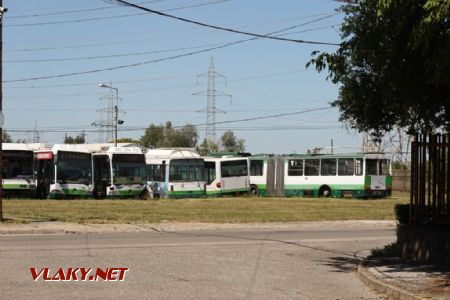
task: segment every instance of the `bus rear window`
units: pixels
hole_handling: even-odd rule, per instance
[[[378,160],[374,159],[366,159],[366,175],[378,175]]]

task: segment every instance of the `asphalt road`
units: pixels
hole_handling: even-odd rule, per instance
[[[159,232],[44,235],[0,235],[0,299],[88,299],[293,299],[379,299],[377,295],[364,286],[356,277],[354,269],[359,260],[367,254],[369,249],[386,245],[395,240],[395,228],[382,226],[368,227],[349,227],[342,228],[282,230],[278,229],[238,230],[205,230],[178,232]],[[129,268],[123,281],[106,282],[102,280],[93,281],[48,282],[41,277],[35,282],[32,277],[30,267],[40,270],[45,267],[51,268],[49,273],[56,273],[58,268]]]

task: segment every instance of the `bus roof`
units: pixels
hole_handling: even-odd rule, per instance
[[[107,149],[100,152],[93,153],[95,154],[99,154],[103,153],[110,154],[138,154],[143,155],[142,149],[138,147],[108,147]]]
[[[369,153],[361,152],[357,152],[355,153],[350,153],[328,154],[297,154],[285,155],[282,157],[289,158],[303,158],[303,159],[307,158],[312,159],[317,158],[315,159],[337,158],[370,158],[379,159],[386,158],[386,154],[382,153],[375,153],[373,152]]]
[[[146,159],[181,159],[200,158],[200,156],[196,150],[189,148],[158,148],[156,149],[148,149],[146,152]]]
[[[5,150],[13,150],[30,151],[47,150],[51,148],[51,145],[42,143],[3,143],[2,145],[2,149]]]
[[[225,161],[242,160],[247,160],[250,158],[248,157],[203,157],[205,161],[213,162],[220,161]]]

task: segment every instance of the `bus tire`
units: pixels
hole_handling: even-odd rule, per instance
[[[48,195],[47,189],[45,185],[41,185],[37,188],[36,195],[37,193],[37,198],[42,199],[47,199]]]
[[[322,197],[323,197],[327,198],[331,196],[331,188],[329,186],[325,185],[319,188],[319,196]]]
[[[251,196],[259,196],[259,191],[256,185],[251,185],[250,192]]]
[[[144,200],[148,200],[152,199],[152,197],[150,193],[147,189],[144,189],[139,196],[140,199]]]

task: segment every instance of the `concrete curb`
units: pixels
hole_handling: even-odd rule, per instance
[[[409,292],[403,289],[390,285],[385,282],[380,278],[376,276],[365,266],[363,261],[363,263],[359,264],[357,270],[357,275],[362,282],[366,285],[372,289],[386,296],[390,299],[401,300],[424,300],[429,298],[423,298]]]
[[[376,226],[395,227],[396,223],[393,221],[382,221],[361,220],[357,221],[316,221],[300,222],[278,223],[227,223],[223,224],[213,223],[178,223],[166,222],[151,224],[83,224],[59,222],[44,222],[25,224],[9,224],[2,227],[0,223],[0,235],[17,234],[65,234],[88,233],[125,232],[140,232],[163,231],[171,232],[178,231],[205,230],[258,230],[271,229],[275,230],[304,229],[308,229],[312,230],[325,228],[331,230],[338,228],[344,228],[348,226],[372,227]]]

